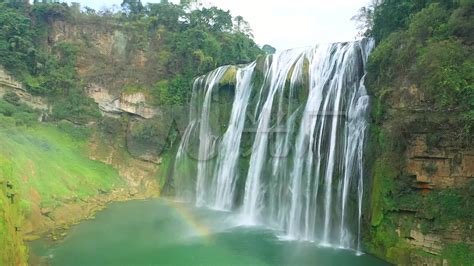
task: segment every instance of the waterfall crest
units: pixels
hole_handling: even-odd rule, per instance
[[[274,55],[259,58],[251,64],[240,66],[223,66],[195,80],[190,110],[190,121],[184,134],[177,154],[173,179],[177,196],[187,200],[195,201],[197,205],[222,210],[235,210],[241,213],[242,221],[248,224],[265,224],[284,232],[286,238],[313,241],[326,245],[360,250],[360,226],[362,214],[364,183],[363,154],[369,99],[364,85],[365,67],[368,55],[373,46],[373,41],[365,39],[357,42],[327,44],[305,49],[288,50]]]

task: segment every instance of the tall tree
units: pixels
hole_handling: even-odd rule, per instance
[[[144,12],[144,8],[141,2],[141,0],[124,0],[121,5],[121,6],[127,15],[132,16],[134,16],[142,14]]]

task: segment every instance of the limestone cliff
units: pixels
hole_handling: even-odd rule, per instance
[[[76,68],[80,77],[84,82],[86,95],[94,100],[98,105],[103,116],[127,122],[122,132],[117,132],[125,137],[126,141],[125,147],[132,156],[142,161],[160,164],[161,148],[154,148],[158,146],[162,146],[168,137],[170,124],[163,110],[153,105],[148,93],[140,86],[149,86],[153,80],[159,79],[159,73],[151,72],[154,68],[145,55],[145,49],[135,47],[133,41],[134,32],[128,32],[125,26],[113,21],[102,20],[94,22],[89,20],[83,21],[79,18],[73,23],[59,20],[54,22],[48,38],[50,47],[62,42],[74,43],[81,51],[78,56]],[[143,139],[140,130],[152,124],[162,124],[164,129],[152,136],[161,143],[153,143],[147,138]],[[130,89],[129,84],[139,84]],[[159,43],[159,36],[153,40]]]
[[[370,251],[388,260],[399,264],[456,265],[464,263],[472,258],[474,243],[472,221],[472,197],[474,190],[474,147],[459,128],[459,116],[455,110],[435,110],[425,100],[422,92],[415,85],[409,84],[400,89],[383,91],[376,88],[371,88],[374,97],[373,112],[372,136],[369,141],[369,154],[372,182],[368,215],[370,225],[367,232],[367,246]]]
[[[117,96],[112,95],[109,89],[99,86],[95,84],[90,84],[88,88],[86,88],[87,94],[90,97],[98,104],[100,109],[104,115],[115,117],[120,114],[127,113],[143,118],[148,119],[153,118],[157,113],[159,111],[148,104],[144,93],[140,92],[134,92],[130,93],[124,92]]]

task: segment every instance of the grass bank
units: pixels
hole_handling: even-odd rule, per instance
[[[13,118],[0,115],[0,265],[16,265],[25,263],[27,259],[27,250],[23,243],[23,237],[28,229],[22,227],[25,221],[35,210],[40,210],[44,214],[44,210],[57,207],[64,202],[79,201],[84,201],[88,198],[104,193],[108,193],[112,189],[125,186],[125,183],[116,170],[109,165],[89,159],[87,155],[87,144],[88,134],[87,129],[75,127],[69,124],[35,124],[29,127],[23,126],[17,126]]]

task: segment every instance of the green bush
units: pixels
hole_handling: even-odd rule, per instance
[[[0,100],[0,114],[4,115],[5,116],[12,116],[16,111],[16,107],[12,104],[4,100]]]
[[[8,92],[4,94],[2,98],[7,102],[14,105],[19,105],[20,103],[20,97],[14,92]]]
[[[162,146],[166,144],[167,130],[162,128],[156,123],[150,122],[142,123],[133,128],[131,133],[133,138],[138,141],[144,143],[151,145]]]
[[[175,124],[173,124],[171,115],[161,115],[145,121],[141,121],[133,124],[130,131],[130,141],[128,142],[129,148],[131,148],[139,153],[148,152],[159,155],[170,148],[176,137],[176,131]]]
[[[467,194],[462,192],[457,189],[445,189],[447,190],[435,191],[429,194],[426,199],[426,203],[429,208],[424,208],[424,212],[428,217],[432,217],[438,219],[442,221],[449,221],[461,219],[470,219],[474,218],[474,214],[472,211],[473,205],[470,201],[470,196]]]
[[[89,139],[91,135],[91,129],[87,127],[82,126],[78,126],[66,121],[61,121],[57,123],[57,127],[62,131],[68,134],[73,138],[77,140],[82,141]]]
[[[422,167],[425,172],[430,176],[432,176],[437,173],[438,169],[436,165],[437,164],[431,163],[427,163],[429,164],[423,164],[423,166]]]
[[[472,143],[471,138],[474,126],[472,111],[474,107],[474,59],[473,36],[472,31],[466,30],[474,28],[472,17],[474,9],[474,1],[452,1],[436,0],[414,1],[402,0],[404,1],[384,1],[373,9],[373,17],[368,16],[372,21],[373,27],[367,31],[368,35],[374,37],[378,44],[371,54],[368,63],[368,76],[367,81],[368,89],[379,98],[386,94],[397,95],[398,90],[410,84],[416,85],[425,100],[419,103],[428,109],[455,111],[460,120],[452,123],[452,128],[464,143]]]
[[[77,124],[85,124],[90,121],[98,119],[101,115],[97,104],[91,99],[87,97],[81,92],[78,92],[69,94],[65,97],[55,98],[53,103],[52,118],[57,121],[66,119]]]
[[[442,41],[431,41],[424,47],[420,49],[420,56],[417,58],[415,74],[421,87],[426,89],[430,101],[441,107],[474,108],[474,57],[473,55],[474,49],[465,46],[458,40],[444,40]]]
[[[35,124],[38,120],[38,115],[37,113],[23,112],[18,112],[12,115],[15,120],[17,126],[31,126]]]
[[[14,74],[19,76],[24,73],[28,72],[30,70],[29,65],[34,62],[35,52],[34,46],[32,41],[34,32],[30,18],[24,15],[21,11],[11,7],[8,3],[0,2],[0,28],[0,65],[2,65]]]
[[[157,105],[171,105],[182,104],[187,101],[188,93],[190,92],[188,83],[186,81],[182,76],[178,75],[174,79],[170,81],[166,80],[158,81],[152,89],[151,94],[153,98],[153,103]]]
[[[448,262],[452,265],[459,265],[466,266],[471,265],[474,260],[474,252],[468,244],[464,243],[459,243],[457,244],[449,244],[443,249],[442,253],[443,257],[447,258]]]
[[[426,142],[428,149],[430,149],[434,147],[438,147],[438,146],[440,143],[442,138],[440,133],[438,132],[430,132],[432,133],[428,133],[426,137]]]
[[[38,119],[39,113],[28,106],[24,104],[14,101],[17,105],[11,103],[4,99],[0,99],[0,114],[4,116],[11,117],[15,120],[15,125],[20,126],[31,126],[36,123]],[[10,95],[7,99],[11,100]]]

